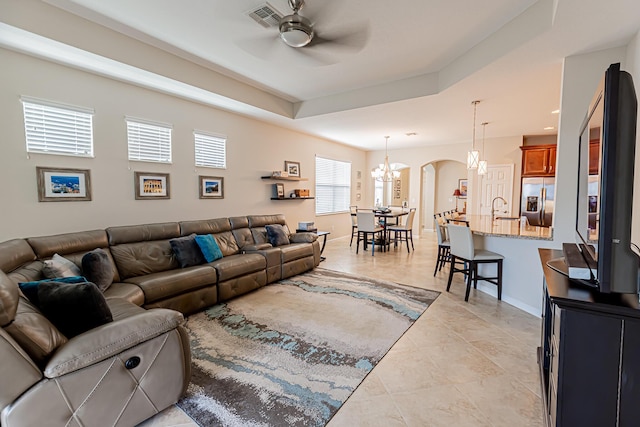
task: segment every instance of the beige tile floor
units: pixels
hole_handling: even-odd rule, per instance
[[[433,278],[437,245],[434,233],[424,232],[421,238],[414,238],[415,252],[408,254],[405,247],[385,253],[355,252],[355,244],[350,248],[348,239],[336,239],[328,242],[324,255],[328,258],[320,267],[341,271],[372,276],[414,286],[442,291],[441,295],[393,347],[356,390],[329,423],[327,427],[358,426],[441,426],[453,427],[476,426],[543,426],[536,351],[540,338],[541,320],[479,291],[472,290],[468,304],[464,300],[464,285],[461,277],[455,280],[450,293],[445,292],[448,270],[447,266]],[[144,423],[144,427],[193,426],[192,421],[179,409],[172,407]]]

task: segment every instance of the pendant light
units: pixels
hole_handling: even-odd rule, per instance
[[[385,136],[386,141],[385,144],[385,157],[384,164],[380,164],[379,167],[372,171],[371,175],[375,180],[383,182],[390,182],[396,179],[400,176],[400,171],[394,169],[390,166],[388,156],[388,142],[389,136]]]
[[[479,152],[475,148],[476,121],[477,104],[481,102],[478,100],[472,101],[474,108],[473,123],[472,144],[472,149],[468,152],[467,161],[467,169],[471,170],[478,168],[479,160]]]
[[[478,175],[486,175],[488,171],[488,162],[485,160],[480,160],[478,164]],[[483,130],[482,137],[482,159],[485,159],[484,149],[485,141],[485,128],[488,123],[489,122],[482,122],[481,125]]]

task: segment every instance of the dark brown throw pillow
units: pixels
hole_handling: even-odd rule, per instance
[[[85,254],[82,259],[81,263],[82,267],[82,272],[87,281],[95,283],[102,292],[106,291],[112,283],[114,274],[112,263],[107,253],[102,249],[98,248]]]

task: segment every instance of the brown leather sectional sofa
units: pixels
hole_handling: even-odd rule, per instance
[[[313,269],[320,261],[320,244],[308,235],[292,235],[292,244],[274,247],[268,243],[265,226],[272,223],[286,226],[284,215],[256,215],[228,218],[113,227],[101,230],[11,240],[0,244],[0,423],[3,427],[42,425],[54,426],[107,425],[134,425],[176,402],[186,389],[190,376],[190,358],[188,337],[183,327],[183,316],[246,293],[272,282]],[[57,253],[80,266],[83,255],[97,248],[103,248],[113,265],[113,282],[104,294],[114,321],[68,339],[58,331],[18,289],[18,283],[43,279],[43,261]],[[210,263],[180,268],[168,241],[193,234],[213,234],[224,256]]]

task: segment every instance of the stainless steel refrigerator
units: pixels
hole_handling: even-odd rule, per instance
[[[552,223],[554,210],[555,188],[555,177],[547,178],[522,178],[521,206],[521,216],[526,216],[530,225],[549,227]]]

